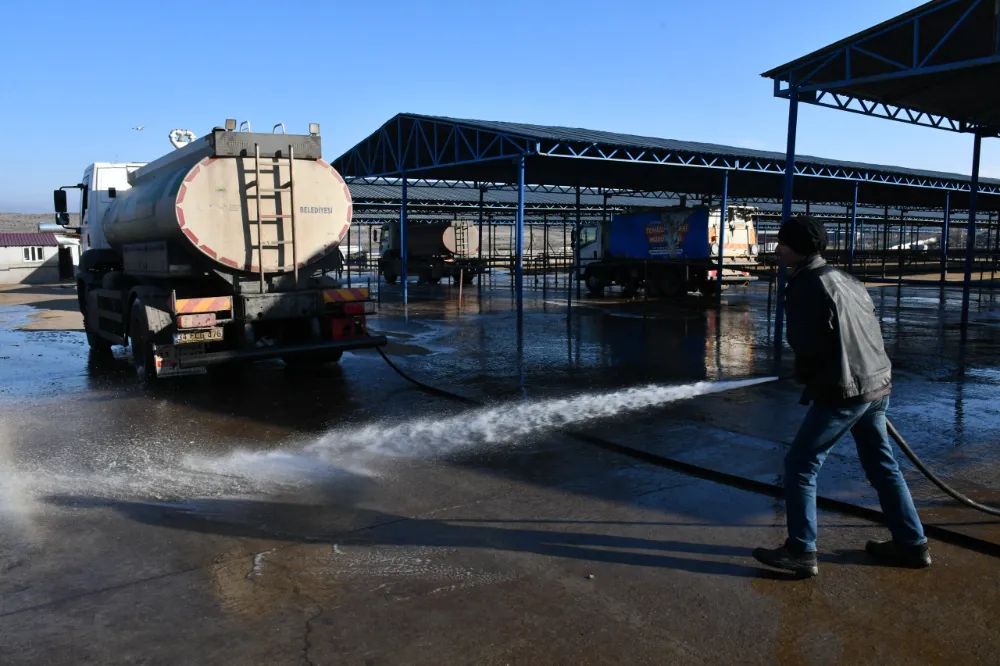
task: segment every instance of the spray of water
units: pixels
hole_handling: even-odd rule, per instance
[[[194,452],[182,444],[194,443],[137,441],[130,446],[100,449],[81,460],[60,455],[16,460],[0,425],[0,531],[29,537],[31,515],[40,508],[37,499],[52,495],[172,501],[199,498],[292,494],[301,499],[313,491],[321,493],[361,477],[379,476],[387,471],[386,459],[431,459],[464,450],[481,450],[500,445],[520,445],[557,430],[615,418],[678,401],[767,382],[775,378],[742,381],[704,382],[679,386],[652,385],[611,392],[582,394],[565,398],[496,405],[439,417],[336,428],[315,440],[286,446],[279,450],[240,449],[220,456]]]
[[[287,483],[296,475],[311,469],[313,474],[320,473],[315,463],[323,462],[357,474],[372,474],[374,465],[384,458],[434,458],[461,450],[511,443],[516,444],[554,430],[612,418],[673,402],[773,381],[774,377],[739,381],[705,382],[679,386],[650,385],[607,393],[577,395],[572,397],[482,408],[440,418],[425,418],[388,425],[377,423],[355,428],[335,429],[296,452],[238,452],[220,459],[189,458],[187,464],[196,469],[245,478]]]

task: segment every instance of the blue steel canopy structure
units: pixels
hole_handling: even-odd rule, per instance
[[[525,182],[565,188],[580,187],[620,193],[668,190],[696,195],[718,195],[721,191],[723,170],[734,173],[728,195],[736,199],[778,199],[782,198],[785,154],[718,145],[571,128],[405,114],[399,114],[335,161],[334,165],[346,178],[401,177],[486,183],[509,183],[515,180],[514,158],[525,157]],[[799,156],[794,165],[795,175],[806,177],[797,189],[797,200],[844,202],[852,200],[854,183],[863,183],[863,202],[874,205],[940,208],[942,203],[941,191],[953,192],[953,208],[965,208],[970,190],[970,179],[963,175]],[[1000,180],[982,180],[979,191],[1000,194]]]
[[[995,198],[979,200],[978,194],[996,194],[978,187],[982,137],[997,137],[1000,124],[1000,88],[995,84],[1000,78],[1000,2],[996,0],[933,0],[897,17],[762,74],[774,81],[775,95],[789,99],[789,113],[786,163],[794,164],[798,103],[802,102],[939,129],[970,133],[974,135],[971,185],[962,204],[947,190],[945,209],[957,206],[968,210],[968,227],[962,309],[962,337],[966,337],[969,312],[971,279],[976,245],[976,210],[996,210]],[[786,170],[783,218],[789,218],[795,172]],[[780,306],[775,321],[775,342],[780,345],[783,315]],[[779,279],[779,306],[784,282],[784,274]]]
[[[851,202],[854,211],[860,203],[877,206],[956,209],[973,208],[978,194],[1000,194],[1000,180],[979,181],[976,172],[971,180],[961,175],[809,157],[794,158],[794,131],[786,155],[773,152],[573,128],[407,114],[399,114],[335,161],[334,166],[347,178],[399,178],[403,292],[404,305],[408,299],[406,276],[406,214],[410,179],[517,184],[515,281],[519,319],[522,312],[522,266],[525,187],[532,183],[554,188],[573,188],[578,199],[588,187],[603,195],[669,191],[710,197],[720,193],[724,217],[728,199],[782,199],[786,218],[791,215],[792,177],[800,175],[797,200],[818,202]],[[791,95],[790,129],[794,130],[798,92]],[[1000,200],[993,198],[989,205],[997,210]],[[723,256],[719,255],[719,271],[723,269]],[[855,219],[849,237],[853,244]],[[780,307],[775,322],[780,326]],[[853,245],[848,252],[853,262]]]
[[[996,84],[1000,77],[1000,7],[995,0],[934,0],[904,14],[764,73],[764,77],[773,79],[777,96],[787,97],[797,91],[799,101],[867,115],[958,132],[980,131],[986,136],[996,136],[1000,122],[1000,88]]]
[[[409,179],[408,188],[408,206],[411,212],[434,214],[436,219],[473,215],[480,210],[502,220],[509,220],[517,204],[517,195],[505,184],[482,185],[471,182],[420,180]],[[593,188],[587,188],[579,198],[585,219],[599,219],[605,210],[609,212],[675,206],[684,198],[689,206],[705,200],[720,201],[718,196],[702,198],[695,195],[672,192],[636,193],[608,191],[606,199]],[[398,216],[402,193],[400,178],[348,179],[354,210],[354,219],[389,219],[386,214],[392,212]],[[573,188],[549,186],[525,186],[525,218],[540,221],[546,217],[553,222],[574,214],[576,207]],[[781,214],[781,198],[763,198],[731,199],[730,205],[752,205],[758,208],[762,217],[770,218]],[[848,202],[809,202],[811,214],[830,219],[844,219]],[[905,208],[909,220],[940,225],[943,215],[942,210]],[[885,220],[884,208],[859,204],[856,218],[877,221]],[[960,227],[965,221],[961,211],[952,211],[951,222]],[[793,207],[794,214],[805,214],[806,206],[801,202]],[[894,213],[900,207],[889,207]]]

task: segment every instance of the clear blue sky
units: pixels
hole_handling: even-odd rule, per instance
[[[325,157],[334,159],[398,111],[572,126],[783,151],[787,103],[772,96],[772,84],[759,73],[914,7],[919,0],[756,1],[618,0],[613,2],[547,0],[378,2],[105,2],[11,3],[5,11],[4,66],[0,74],[0,127],[5,132],[0,170],[0,211],[50,212],[52,188],[77,182],[86,164],[96,161],[149,161],[171,149],[166,133],[179,126],[202,135],[229,116],[250,121],[256,131],[267,131],[280,120],[292,131],[304,132],[309,122],[321,122]],[[807,106],[800,113],[799,152],[829,157],[969,173],[972,137]],[[996,140],[984,144],[984,175],[1000,176]]]

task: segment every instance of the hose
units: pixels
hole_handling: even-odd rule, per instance
[[[962,504],[978,511],[995,516],[1000,516],[1000,509],[987,506],[974,501],[954,489],[938,477],[927,467],[910,447],[892,423],[886,418],[887,431],[903,452],[917,468],[921,472],[935,485],[943,492]]]
[[[612,442],[587,433],[566,429],[565,434],[603,449],[662,466],[687,474],[756,492],[780,496],[784,490],[774,485],[698,466]],[[1000,516],[1000,510],[976,502],[955,490],[934,474],[920,459],[890,421],[886,419],[887,431],[911,462],[935,485],[946,494],[965,506],[993,516]],[[428,393],[478,407],[485,405],[481,402],[422,382],[409,375],[392,362],[380,346],[377,351],[390,368],[402,378]],[[986,544],[991,552],[996,548],[994,544],[932,526],[925,526],[925,531],[938,533],[939,538],[968,546],[973,543],[977,550],[984,550],[982,546]],[[817,502],[832,509],[854,514],[869,519],[880,520],[881,513],[837,500],[819,497]],[[781,377],[783,381],[792,377]]]
[[[957,491],[946,483],[930,470],[917,455],[888,418],[886,418],[886,427],[888,433],[907,457],[922,474],[943,492],[965,506],[993,516],[1000,516],[1000,509],[995,508],[978,503]],[[783,376],[778,379],[784,381],[794,381],[794,376]]]
[[[376,349],[385,362],[401,377],[426,392],[474,406],[483,406],[483,403],[477,401],[470,398],[441,389],[422,382],[410,376],[393,363],[385,353],[381,347],[376,347]]]

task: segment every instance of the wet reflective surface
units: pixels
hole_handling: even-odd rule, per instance
[[[372,352],[348,353],[339,365],[297,374],[276,361],[251,368],[235,384],[188,377],[153,390],[137,387],[127,361],[93,362],[80,331],[20,330],[48,310],[68,307],[57,291],[35,304],[0,304],[0,663],[622,663],[994,663],[1000,642],[992,620],[1000,610],[996,559],[934,542],[935,568],[917,573],[871,566],[861,551],[865,539],[884,536],[880,527],[839,515],[821,516],[821,577],[793,582],[755,567],[749,549],[781,542],[782,502],[694,479],[595,449],[557,434],[557,425],[570,422],[614,441],[768,482],[779,481],[782,454],[803,415],[794,386],[776,382],[670,402],[667,388],[636,394],[637,387],[760,377],[788,372],[792,356],[773,353],[766,284],[727,293],[722,311],[695,297],[672,303],[577,298],[551,277],[528,293],[520,326],[506,283],[459,289],[449,285],[410,285],[410,306],[402,308],[398,288],[381,287],[381,313],[369,326],[389,336],[392,361],[423,381],[484,401],[492,407],[480,411],[414,390]],[[995,441],[1000,360],[1000,311],[988,293],[973,298],[974,318],[965,347],[959,344],[960,291],[872,289],[896,371],[890,416],[917,451],[943,476],[986,499],[1000,491]],[[846,440],[820,473],[820,493],[869,505],[875,502]],[[986,539],[997,538],[997,524],[955,510],[907,470],[925,520],[958,524]]]

